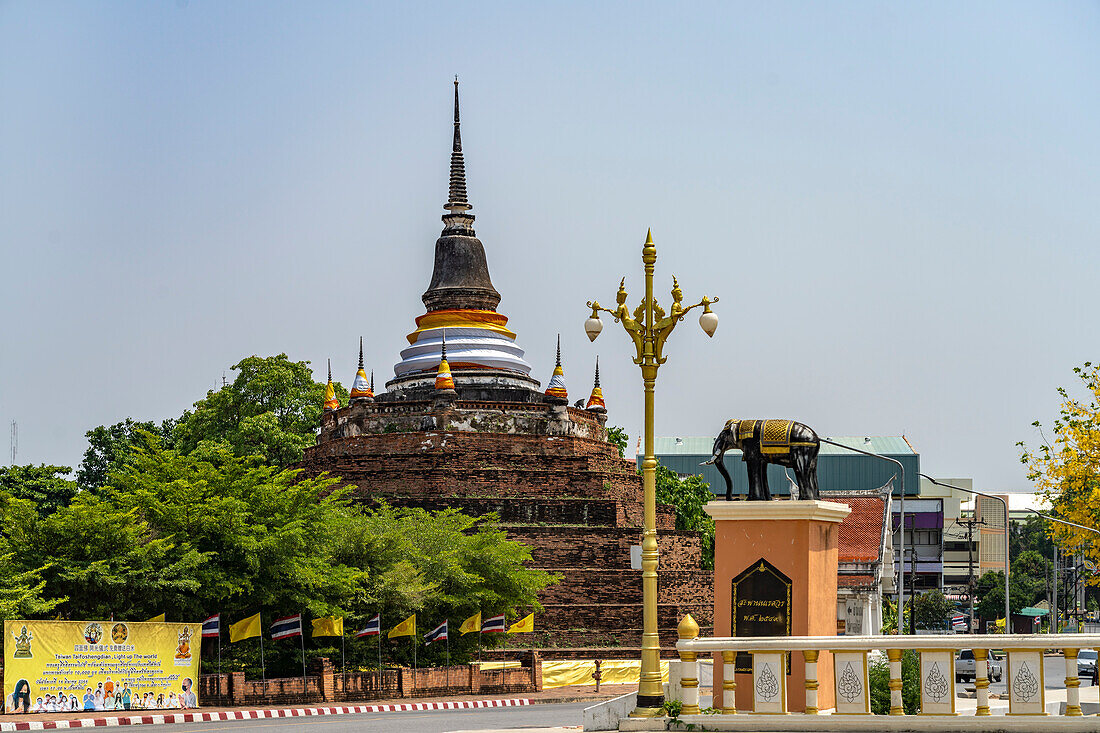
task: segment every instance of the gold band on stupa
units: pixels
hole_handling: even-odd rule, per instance
[[[417,330],[407,335],[407,339],[411,345],[415,343],[421,333],[432,329],[465,327],[474,328],[495,332],[514,340],[517,335],[505,327],[508,321],[507,317],[497,312],[485,310],[456,310],[433,311],[420,316],[415,319]]]

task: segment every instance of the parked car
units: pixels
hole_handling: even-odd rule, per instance
[[[1087,649],[1082,649],[1077,653],[1078,677],[1091,678],[1095,675],[1094,670],[1096,669],[1098,656],[1097,650]]]
[[[955,673],[957,682],[974,681],[976,677],[976,662],[972,649],[965,649],[960,651],[956,661]],[[989,679],[995,682],[1000,682],[1003,677],[1003,664],[1000,657],[991,651],[988,656],[987,665]]]

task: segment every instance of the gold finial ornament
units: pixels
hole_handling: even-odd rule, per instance
[[[700,628],[698,624],[690,614],[686,614],[681,620],[677,627],[678,637],[682,640],[690,640],[698,638]]]
[[[664,699],[660,662],[660,645],[657,627],[657,585],[658,549],[656,526],[656,489],[655,474],[657,462],[654,453],[654,422],[655,386],[658,369],[665,360],[663,353],[665,343],[678,322],[694,308],[705,308],[700,324],[707,335],[712,335],[717,327],[717,316],[710,312],[710,304],[719,300],[705,297],[699,302],[684,308],[682,304],[683,293],[677,280],[673,280],[672,303],[668,317],[654,296],[653,283],[656,249],[650,230],[641,252],[645,276],[645,294],[632,315],[625,304],[628,298],[623,277],[616,295],[616,308],[612,310],[603,307],[596,301],[587,302],[592,313],[585,323],[585,330],[591,340],[595,340],[602,330],[599,314],[604,311],[621,323],[635,346],[634,363],[640,366],[644,384],[644,428],[645,450],[642,466],[644,499],[642,553],[643,605],[643,626],[640,679],[636,707],[630,717],[654,717],[662,714]],[[678,629],[683,639],[686,632],[698,636],[698,624],[687,615]]]

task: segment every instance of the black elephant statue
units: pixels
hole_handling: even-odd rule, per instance
[[[732,479],[724,465],[723,456],[728,449],[742,450],[742,460],[746,462],[749,484],[748,501],[766,501],[771,499],[767,478],[767,464],[772,463],[794,470],[800,499],[820,499],[817,478],[817,459],[821,442],[814,430],[801,423],[788,420],[729,420],[714,441],[711,459],[702,465],[714,464],[726,482],[726,501],[733,499]]]

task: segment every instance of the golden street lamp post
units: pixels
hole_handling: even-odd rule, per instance
[[[650,232],[642,249],[645,278],[645,296],[631,315],[626,306],[625,276],[616,295],[617,308],[613,310],[602,308],[596,300],[586,303],[593,311],[585,323],[586,334],[593,342],[603,328],[598,312],[606,312],[623,325],[636,347],[634,362],[641,367],[644,386],[644,447],[643,472],[644,510],[642,551],[643,607],[643,627],[640,680],[636,709],[630,717],[651,717],[661,714],[664,701],[659,655],[660,651],[657,614],[657,584],[658,546],[656,532],[655,472],[657,462],[654,453],[654,388],[659,367],[667,360],[663,355],[664,344],[675,326],[689,311],[700,306],[704,309],[698,321],[708,336],[713,336],[718,324],[717,316],[710,311],[710,304],[719,300],[703,297],[700,302],[685,309],[682,305],[682,293],[674,276],[671,294],[673,299],[668,317],[653,296],[653,279],[656,251]]]

